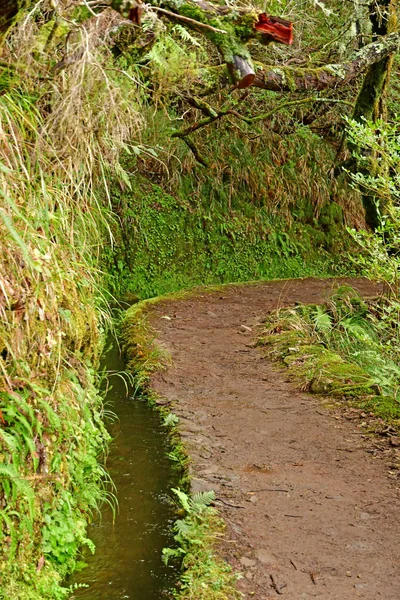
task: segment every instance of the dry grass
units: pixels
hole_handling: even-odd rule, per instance
[[[95,459],[104,446],[107,435],[100,420],[102,409],[91,366],[97,363],[102,330],[108,318],[107,303],[101,292],[101,275],[98,260],[102,244],[112,244],[109,184],[111,177],[124,176],[120,161],[121,153],[129,150],[129,144],[140,141],[142,123],[140,93],[127,73],[113,70],[110,51],[106,44],[107,33],[119,18],[107,12],[80,25],[73,25],[68,11],[60,3],[49,22],[50,4],[42,1],[12,32],[3,49],[2,64],[10,63],[9,83],[0,96],[0,523],[0,563],[3,578],[1,592],[10,600],[63,597],[54,567],[61,573],[72,567],[76,550],[85,540],[83,515],[94,508],[103,494],[100,483],[103,474]],[[68,545],[59,533],[57,545],[50,541],[49,531],[62,525],[73,535]],[[71,508],[69,495],[72,488],[80,511]],[[46,563],[39,575],[32,576],[43,555]]]
[[[109,50],[98,41],[105,38],[106,12],[101,18],[90,20],[87,25],[67,30],[67,24],[59,25],[65,39],[68,30],[68,53],[73,59],[64,69],[54,74],[54,64],[60,63],[64,45],[47,56],[43,51],[31,52],[49,25],[33,19],[23,21],[9,40],[4,58],[27,66],[24,75],[16,72],[12,89],[0,97],[1,235],[0,249],[2,264],[0,309],[4,331],[2,341],[11,356],[24,353],[23,344],[28,344],[31,350],[50,352],[50,363],[59,353],[64,340],[54,338],[54,330],[60,326],[59,306],[76,301],[80,289],[86,286],[90,296],[99,278],[96,261],[103,234],[113,217],[107,209],[110,173],[121,172],[119,159],[129,140],[139,139],[141,123],[138,93],[132,85],[121,87],[122,74],[108,73]],[[51,317],[50,327],[45,327],[33,349],[31,345],[32,321],[46,322]],[[22,342],[15,344],[14,337],[18,329]]]

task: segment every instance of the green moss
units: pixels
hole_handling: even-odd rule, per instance
[[[324,241],[323,243],[326,250],[333,251],[337,240],[344,228],[344,220],[342,208],[335,202],[331,202],[324,205],[321,210],[318,222],[324,232]]]
[[[375,394],[376,389],[373,380],[369,374],[359,366],[346,362],[342,357],[320,345],[312,345],[302,344],[297,353],[292,348],[284,359],[284,363],[289,367],[289,372],[300,380],[301,387],[314,393],[343,397]]]
[[[124,226],[120,235],[120,244],[117,256],[105,253],[106,269],[111,273],[110,284],[122,286],[115,290],[119,295],[127,291],[137,294],[140,298],[154,296],[195,285],[315,275],[327,276],[335,271],[333,257],[320,248],[326,244],[326,233],[317,227],[299,223],[290,226],[278,217],[273,217],[267,207],[256,207],[245,200],[241,203],[236,199],[237,206],[233,209],[225,208],[222,203],[210,205],[207,198],[193,206],[180,196],[174,197],[144,179],[136,177],[132,190],[121,195],[116,211],[120,214]],[[333,244],[341,244],[341,229],[330,229]]]

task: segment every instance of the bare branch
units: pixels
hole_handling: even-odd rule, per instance
[[[186,16],[166,10],[162,8],[149,5],[148,8],[166,15],[175,20],[179,20],[201,29],[205,29],[216,33],[227,34],[226,30],[216,28],[206,23],[200,22]]]

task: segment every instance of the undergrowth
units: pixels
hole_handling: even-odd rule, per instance
[[[210,506],[215,499],[214,491],[196,493],[190,497],[178,488],[172,491],[177,495],[180,504],[186,515],[184,519],[177,520],[174,526],[175,534],[174,539],[177,544],[177,548],[164,548],[163,553],[163,558],[166,565],[171,560],[182,558],[183,572],[178,590],[174,591],[174,597],[180,600],[230,600],[239,599],[241,596],[235,588],[236,578],[228,564],[216,556],[213,549],[216,544],[223,534],[224,524],[216,509]]]
[[[384,296],[364,301],[354,289],[343,286],[335,291],[322,306],[310,305],[281,309],[271,314],[267,320],[267,325],[258,342],[269,355],[281,359],[288,367],[290,373],[298,382],[301,389],[346,400],[363,409],[368,409],[381,418],[400,425],[400,350],[398,326],[400,307],[399,300]]]
[[[213,200],[207,195],[218,191],[217,183],[212,191],[199,190],[199,195],[190,199],[181,192],[176,195],[169,194],[161,187],[140,176],[132,180],[130,191],[115,190],[113,195],[114,209],[123,227],[116,232],[117,243],[115,249],[105,248],[103,253],[109,284],[116,294],[131,292],[142,298],[161,295],[177,290],[202,285],[254,280],[314,276],[349,275],[356,272],[355,266],[331,253],[331,243],[344,250],[348,241],[343,234],[343,210],[334,202],[323,209],[317,219],[314,215],[312,206],[308,206],[308,215],[291,224],[268,205],[256,206],[247,193],[239,192],[229,209],[224,199]]]

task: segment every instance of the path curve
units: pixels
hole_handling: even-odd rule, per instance
[[[289,304],[320,302],[332,288],[333,281],[306,279],[226,288],[219,292],[179,301],[162,302],[155,307],[152,322],[158,332],[158,339],[172,354],[174,366],[152,378],[152,387],[174,402],[174,410],[181,418],[181,433],[192,460],[193,490],[215,489],[219,507],[227,523],[227,534],[221,550],[233,567],[245,575],[238,585],[246,599],[268,600],[280,597],[289,600],[349,600],[360,598],[367,600],[398,600],[400,596],[400,543],[400,501],[396,482],[388,477],[389,463],[373,454],[373,442],[364,440],[355,424],[322,407],[318,399],[295,390],[294,385],[250,343],[267,311]],[[377,291],[367,280],[342,280],[356,287],[365,296]]]

